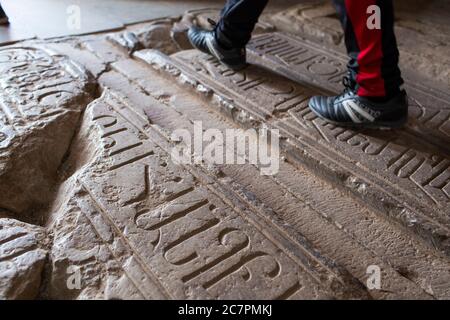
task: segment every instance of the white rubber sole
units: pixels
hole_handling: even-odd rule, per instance
[[[359,123],[349,122],[342,123],[344,122],[337,122],[329,119],[323,116],[314,109],[315,108],[311,106],[311,102],[308,105],[311,111],[317,116],[323,120],[337,126],[352,128],[357,129],[362,129],[366,128],[368,129],[389,130],[400,129],[404,127],[407,123],[407,118],[404,118],[398,121],[392,122],[365,122]]]

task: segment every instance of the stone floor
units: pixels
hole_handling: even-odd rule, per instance
[[[350,130],[333,126],[315,117],[306,106],[311,94],[339,92],[346,62],[336,18],[327,1],[269,9],[259,23],[247,51],[252,65],[240,73],[228,70],[209,57],[191,48],[184,32],[191,23],[206,24],[206,18],[218,15],[215,9],[196,9],[177,16],[129,26],[116,32],[48,40],[31,40],[0,48],[0,299],[337,299],[450,299],[450,117],[448,29],[442,16],[425,6],[418,17],[407,5],[399,9],[397,31],[400,37],[403,70],[410,98],[410,118],[406,128],[393,131]],[[194,137],[201,122],[203,132],[212,128],[220,133],[230,129],[279,130],[281,163],[275,175],[263,175],[263,167],[250,162],[248,156],[227,145],[224,152],[244,162],[239,165],[218,164],[209,158],[182,165],[174,160],[174,151],[189,147],[185,140],[175,139],[173,133],[181,129]],[[259,136],[250,132],[239,141],[255,142]],[[372,282],[378,270],[380,282]]]
[[[223,6],[224,0],[106,0],[0,0],[0,3],[8,15],[10,22],[9,26],[0,26],[0,44],[6,44],[33,38],[45,39],[65,36],[104,32],[121,29],[128,25],[168,16],[180,15],[187,10],[206,8],[219,8]],[[296,0],[278,0],[270,2],[269,9],[282,8],[300,2]],[[70,23],[78,12],[80,25]]]
[[[0,44],[34,38],[49,38],[109,31],[121,29],[126,25],[172,15],[178,15],[189,9],[220,6],[221,0],[189,0],[185,1],[171,0],[97,0],[93,1],[89,0],[1,0],[0,2],[9,17],[10,23],[8,27],[0,26]],[[72,25],[68,23],[75,12],[79,8],[80,25]],[[52,23],[44,23],[49,20]]]

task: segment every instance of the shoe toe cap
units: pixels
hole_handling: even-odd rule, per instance
[[[188,37],[191,41],[194,40],[198,37],[200,30],[199,28],[195,26],[192,26],[188,29],[187,34]]]
[[[203,29],[196,26],[191,26],[193,27],[190,27],[187,33],[188,38],[191,44],[194,48],[196,48],[205,53],[209,53],[209,51],[206,44],[206,39],[208,36],[209,32]]]
[[[315,96],[310,99],[309,106],[314,112],[324,116],[327,114],[328,98],[329,97],[321,96]]]

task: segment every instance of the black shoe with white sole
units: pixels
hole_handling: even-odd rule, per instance
[[[405,91],[401,91],[397,95],[385,102],[375,102],[366,98],[358,96],[352,89],[346,89],[341,95],[332,97],[320,96],[312,97],[309,103],[310,109],[319,117],[335,125],[365,128],[388,129],[399,128],[403,126],[407,123],[408,113],[408,99]]]
[[[189,40],[193,46],[203,52],[211,55],[218,59],[221,63],[234,70],[241,70],[247,66],[246,59],[246,52],[245,48],[233,48],[227,49],[220,45],[216,39],[215,32],[214,30],[206,30],[192,25],[188,32],[188,36]]]

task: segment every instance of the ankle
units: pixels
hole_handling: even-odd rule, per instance
[[[389,101],[396,97],[404,91],[400,90],[394,90],[396,91],[392,91],[388,94],[384,96],[364,96],[364,98],[372,102],[377,103],[384,103]]]

